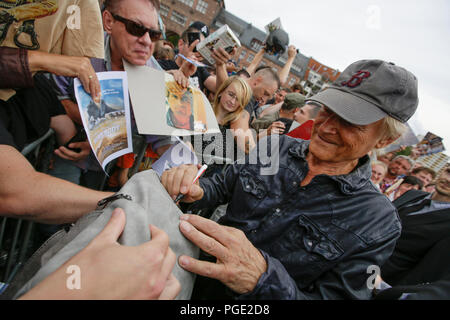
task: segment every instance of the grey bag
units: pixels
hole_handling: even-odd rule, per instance
[[[36,251],[3,294],[2,298],[15,299],[26,293],[88,245],[103,229],[111,217],[113,210],[117,208],[123,208],[126,214],[126,225],[118,243],[128,246],[136,246],[150,240],[149,223],[167,232],[170,240],[170,247],[178,257],[183,254],[198,258],[199,254],[199,249],[183,236],[179,230],[179,218],[182,213],[175,204],[161,184],[158,176],[152,169],[135,175],[130,180],[116,195],[100,202],[98,208],[80,219],[68,232],[61,230],[47,241],[41,248]],[[177,262],[172,272],[179,281],[182,288],[176,300],[190,300],[196,275],[186,271],[179,266]]]

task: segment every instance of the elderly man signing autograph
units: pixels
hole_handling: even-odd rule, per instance
[[[268,161],[257,155],[257,164],[234,164],[221,173],[192,184],[197,171],[196,166],[183,166],[170,170],[163,175],[162,182],[171,196],[185,193],[184,202],[192,203],[195,208],[212,207],[229,202],[226,214],[217,223],[195,215],[183,215],[180,222],[180,231],[190,240],[201,248],[204,253],[199,260],[183,255],[178,260],[182,267],[201,276],[196,283],[194,298],[281,299],[369,299],[371,295],[371,271],[382,265],[391,255],[401,230],[396,210],[387,198],[380,193],[371,182],[371,166],[368,154],[372,149],[385,147],[397,139],[404,129],[404,124],[417,110],[417,79],[408,71],[394,64],[379,60],[363,60],[351,64],[332,85],[309,99],[323,105],[314,123],[311,141],[304,141],[284,136],[274,139],[261,140],[260,144],[267,144],[271,159],[278,157],[278,170],[272,174],[263,174]]]

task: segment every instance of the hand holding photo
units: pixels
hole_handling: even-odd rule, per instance
[[[126,72],[103,72],[97,74],[101,88],[101,99],[99,103],[94,102],[91,97],[83,88],[79,79],[75,79],[75,93],[84,127],[91,147],[96,157],[103,169],[104,169],[109,162],[125,154],[133,152],[131,137],[131,122]]]

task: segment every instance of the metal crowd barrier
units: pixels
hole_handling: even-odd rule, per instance
[[[25,263],[29,256],[32,243],[32,235],[34,224],[33,222],[20,219],[16,219],[3,217],[0,221],[0,282],[9,284],[24,263]],[[46,174],[54,148],[54,132],[51,128],[45,135],[35,141],[24,147],[21,152],[30,162],[36,170]]]

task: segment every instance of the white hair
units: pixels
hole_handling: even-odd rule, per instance
[[[389,116],[383,119],[383,126],[384,124],[383,132],[384,130],[383,138],[385,139],[389,139],[393,138],[397,139],[401,137],[406,131],[407,130],[407,126],[403,123]]]

